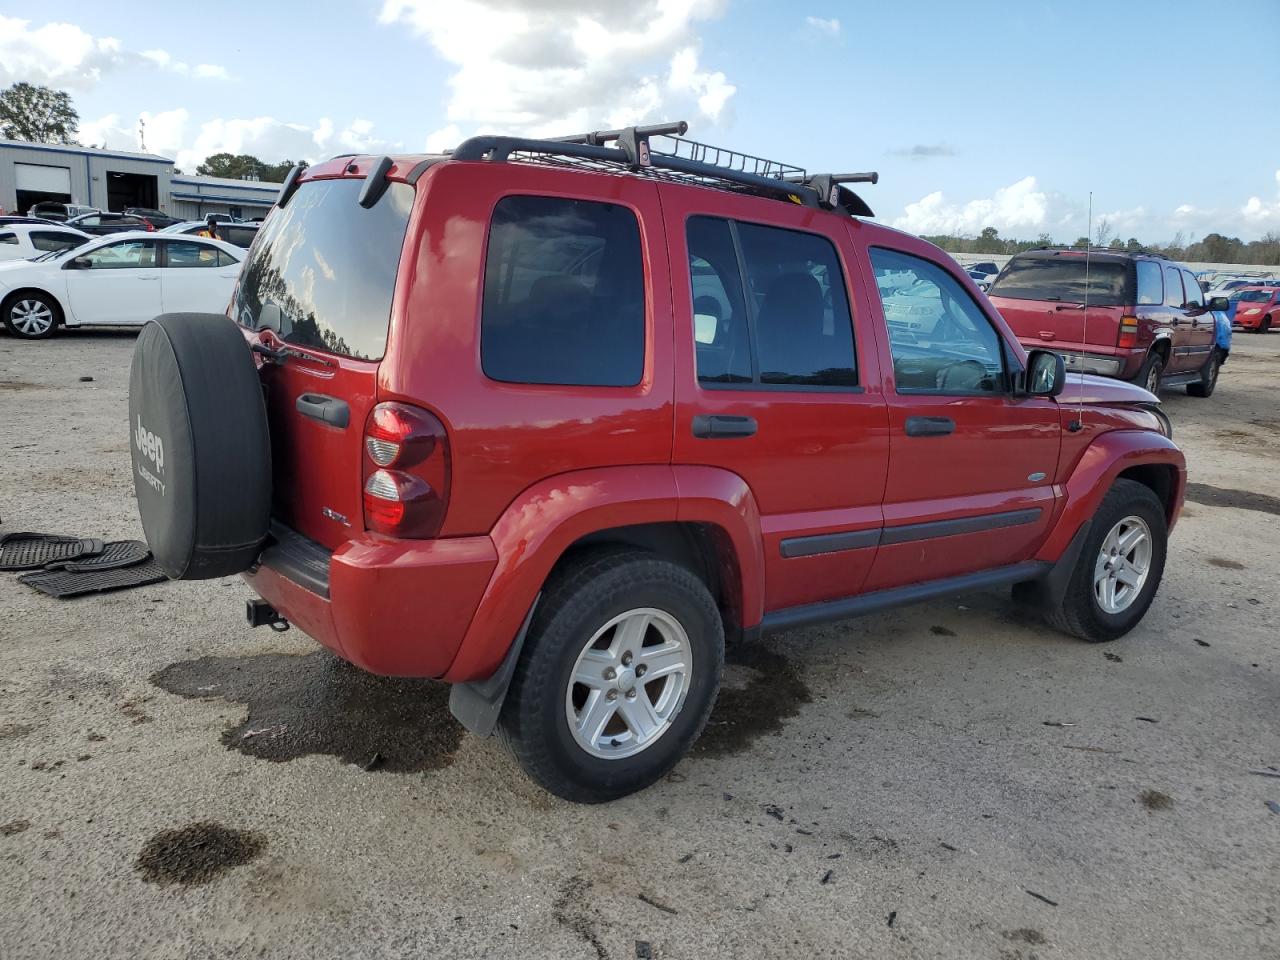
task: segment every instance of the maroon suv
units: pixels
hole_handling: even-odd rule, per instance
[[[612,799],[655,782],[675,764],[702,730],[717,696],[726,644],[947,594],[1002,586],[1039,605],[1059,628],[1091,641],[1115,640],[1138,624],[1155,596],[1185,486],[1185,463],[1152,396],[1128,383],[1067,376],[1058,354],[1024,350],[965,273],[935,245],[877,224],[848,185],[871,175],[818,175],[672,137],[684,126],[599,132],[565,141],[479,136],[445,156],[342,157],[292,175],[252,247],[227,316],[165,315],[140,334],[130,379],[130,423],[138,504],[152,549],[171,577],[206,578],[242,573],[259,598],[248,606],[252,625],[295,625],[340,656],[372,672],[449,681],[453,714],[481,735],[497,728],[527,773],[549,790],[579,802]]]
[[[1016,255],[1003,269],[988,294],[1025,349],[1050,349],[1063,355],[1070,369],[1137,382],[1155,395],[1162,387],[1185,384],[1191,396],[1208,397],[1213,391],[1224,355],[1215,347],[1215,321],[1211,311],[1228,309],[1224,298],[1207,304],[1200,285],[1189,269],[1157,255],[1045,248]]]

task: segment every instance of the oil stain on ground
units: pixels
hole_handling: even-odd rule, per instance
[[[1211,565],[1224,569],[1241,570],[1245,570],[1245,564],[1234,560],[1218,557],[1208,557],[1207,562]]]
[[[145,881],[161,885],[179,884],[189,886],[204,884],[232,868],[252,861],[265,849],[267,840],[256,832],[232,829],[211,821],[200,821],[181,828],[162,831],[149,839],[140,852],[135,865]]]
[[[1149,811],[1155,811],[1171,809],[1174,805],[1174,801],[1172,797],[1160,791],[1148,789],[1144,791],[1138,796],[1142,806]]]
[[[758,643],[736,645],[726,653],[727,664],[749,668],[751,677],[743,688],[723,687],[706,727],[693,749],[694,754],[714,756],[733,754],[747,749],[760,737],[780,732],[784,721],[798,715],[801,706],[812,701],[811,693],[796,667],[777,651]]]
[[[314,754],[332,755],[367,769],[402,773],[438,769],[450,764],[464,732],[447,710],[448,686],[430,681],[388,678],[366,673],[322,650],[306,655],[269,654],[243,657],[206,657],[174,664],[154,674],[151,681],[166,691],[188,698],[219,698],[248,706],[246,720],[221,735],[225,746],[255,757],[280,762]]]
[[[1200,483],[1188,483],[1186,493],[1188,499],[1203,505],[1252,510],[1280,516],[1280,498],[1251,491],[1217,487]]]

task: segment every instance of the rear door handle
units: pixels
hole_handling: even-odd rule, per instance
[[[312,393],[305,393],[296,398],[296,410],[302,415],[339,428],[345,428],[349,425],[350,411],[346,402],[336,398]]]
[[[955,422],[949,417],[939,417],[914,416],[906,418],[905,425],[905,432],[907,436],[917,437],[944,436],[952,434],[955,429]]]
[[[747,416],[717,415],[700,415],[693,418],[692,429],[694,437],[716,439],[745,438],[753,436],[757,433],[757,423],[754,418]]]

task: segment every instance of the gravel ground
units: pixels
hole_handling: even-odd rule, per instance
[[[1004,593],[984,593],[786,635],[738,653],[705,744],[660,786],[607,807],[571,807],[531,787],[495,743],[464,734],[448,715],[443,687],[360,675],[298,634],[247,629],[240,580],[162,584],[87,600],[55,601],[0,576],[0,957],[18,958],[321,957],[733,957],[1247,958],[1280,956],[1280,751],[1275,572],[1280,566],[1280,426],[1275,403],[1280,336],[1240,336],[1215,398],[1197,401],[1173,390],[1164,398],[1197,485],[1173,541],[1164,585],[1147,620],[1125,640],[1099,648],[1061,636],[1011,610]],[[30,529],[112,538],[139,536],[130,487],[125,395],[132,334],[76,332],[39,345],[0,339],[0,508],[5,530]]]

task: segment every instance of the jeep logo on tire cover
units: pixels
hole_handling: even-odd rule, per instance
[[[137,468],[138,476],[162,496],[164,496],[165,484],[162,478],[165,472],[163,440],[156,434],[150,431],[143,425],[140,415],[138,415],[134,436],[136,450],[155,468],[156,473],[152,473],[143,462],[139,462]]]

